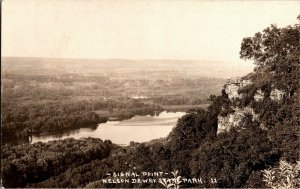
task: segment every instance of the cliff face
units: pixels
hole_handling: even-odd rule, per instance
[[[254,96],[254,100],[258,102],[259,101],[263,100],[264,99],[264,95],[265,95],[263,91],[260,89],[258,90],[257,90]]]
[[[229,99],[231,103],[231,108],[233,111],[233,113],[230,113],[225,116],[219,115],[218,118],[218,127],[217,134],[227,131],[234,127],[238,129],[243,129],[243,120],[246,116],[247,115],[251,115],[252,117],[252,121],[258,121],[259,117],[259,115],[254,112],[253,108],[248,106],[244,107],[234,107],[235,101],[243,99],[243,97],[246,95],[242,93],[239,93],[240,89],[254,83],[250,80],[246,80],[241,78],[232,78],[234,79],[229,79],[224,86],[225,92],[228,96]],[[284,99],[285,98],[289,97],[288,93],[286,91],[277,89],[278,88],[272,88],[270,94],[269,99],[276,101],[280,101]],[[264,98],[266,98],[265,94],[266,94],[262,89],[258,89],[254,95],[253,97],[254,101],[258,102],[264,100]],[[261,123],[261,127],[264,128],[264,127]]]
[[[284,91],[285,90],[281,90],[274,88],[276,89],[272,89],[270,93],[270,99],[274,100],[275,101],[280,101],[284,99],[284,98],[288,98],[289,96],[288,92]],[[255,94],[254,97],[254,99],[256,102],[261,101],[265,98],[265,92],[264,92],[260,89],[258,89]]]
[[[252,81],[248,80],[244,80],[240,78],[232,78],[227,81],[224,87],[225,91],[225,92],[228,96],[228,97],[232,102],[235,99],[239,99],[243,97],[243,95],[238,92],[239,90],[240,89],[248,85],[252,84]]]
[[[270,94],[270,98],[273,100],[280,101],[284,98],[289,96],[288,93],[283,90],[276,89],[272,89],[271,93]]]
[[[251,115],[252,117],[252,121],[258,120],[258,114],[255,114],[253,108],[247,107],[244,108],[233,108],[234,112],[225,116],[218,116],[218,127],[217,134],[227,131],[234,127],[236,128],[238,127],[241,129],[243,129],[242,119],[246,117],[246,115]]]

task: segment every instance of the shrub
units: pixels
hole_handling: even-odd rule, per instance
[[[290,164],[286,161],[284,160],[280,160],[279,165],[280,166],[268,169],[263,170],[263,175],[264,179],[262,180],[267,183],[265,184],[269,187],[276,188],[300,188],[300,160],[299,162],[298,160],[296,164]]]

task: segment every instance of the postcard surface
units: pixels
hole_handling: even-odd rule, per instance
[[[299,133],[300,111],[299,105],[300,25],[300,1],[215,1],[119,0],[115,1],[77,0],[2,0],[1,51],[1,188],[196,188],[300,188],[300,137]]]

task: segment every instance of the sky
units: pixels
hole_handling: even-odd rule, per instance
[[[262,30],[271,24],[276,24],[280,27],[297,24],[297,15],[300,14],[300,1],[198,1],[194,0],[188,1],[172,1],[162,0],[158,1],[142,0],[137,1],[131,0],[107,1],[85,0],[2,0],[2,56],[27,57],[83,58],[100,59],[120,58],[125,59],[177,59],[222,61],[235,63],[240,62],[239,55],[240,45],[243,37],[253,36],[257,32]]]

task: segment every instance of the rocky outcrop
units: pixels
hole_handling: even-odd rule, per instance
[[[258,90],[257,90],[254,96],[254,100],[258,102],[258,101],[262,101],[264,98],[264,92],[260,89]]]
[[[279,101],[288,96],[287,92],[283,90],[275,89],[273,89],[270,94],[270,97],[272,100]]]
[[[239,78],[232,78],[234,79],[229,79],[226,83],[224,87],[225,91],[225,92],[228,96],[228,97],[231,101],[235,99],[238,99],[243,97],[243,95],[239,93],[239,89],[240,89],[246,86],[251,84],[252,82],[249,80],[247,80]]]
[[[228,131],[232,128],[242,129],[245,128],[243,124],[243,121],[247,114],[252,116],[252,121],[258,121],[259,117],[259,115],[254,112],[253,108],[249,107],[239,108],[241,107],[236,107],[230,106],[234,113],[229,113],[225,116],[221,115],[218,116],[218,127],[217,134],[227,131]],[[239,93],[242,88],[247,86],[248,85],[252,84],[252,81],[244,79],[239,78],[235,78],[233,79],[229,79],[224,86],[225,92],[228,96],[229,100],[232,102],[236,99],[241,99],[243,98],[245,94],[241,93]],[[289,93],[283,90],[279,90],[273,86],[271,87],[273,88],[270,93],[270,98],[275,101],[279,101],[284,99],[285,98],[289,97]],[[253,97],[256,102],[261,101],[265,98],[266,92],[261,89],[258,89],[254,95]],[[264,129],[268,129],[262,124],[260,124],[260,128]],[[236,103],[231,103],[232,105]]]
[[[254,110],[253,109],[249,107],[246,107],[242,109],[240,108],[233,108],[234,112],[225,116],[218,116],[218,127],[217,134],[227,131],[234,127],[243,127],[242,123],[243,119],[247,114],[252,115],[252,121],[258,120],[258,114],[255,114]]]

